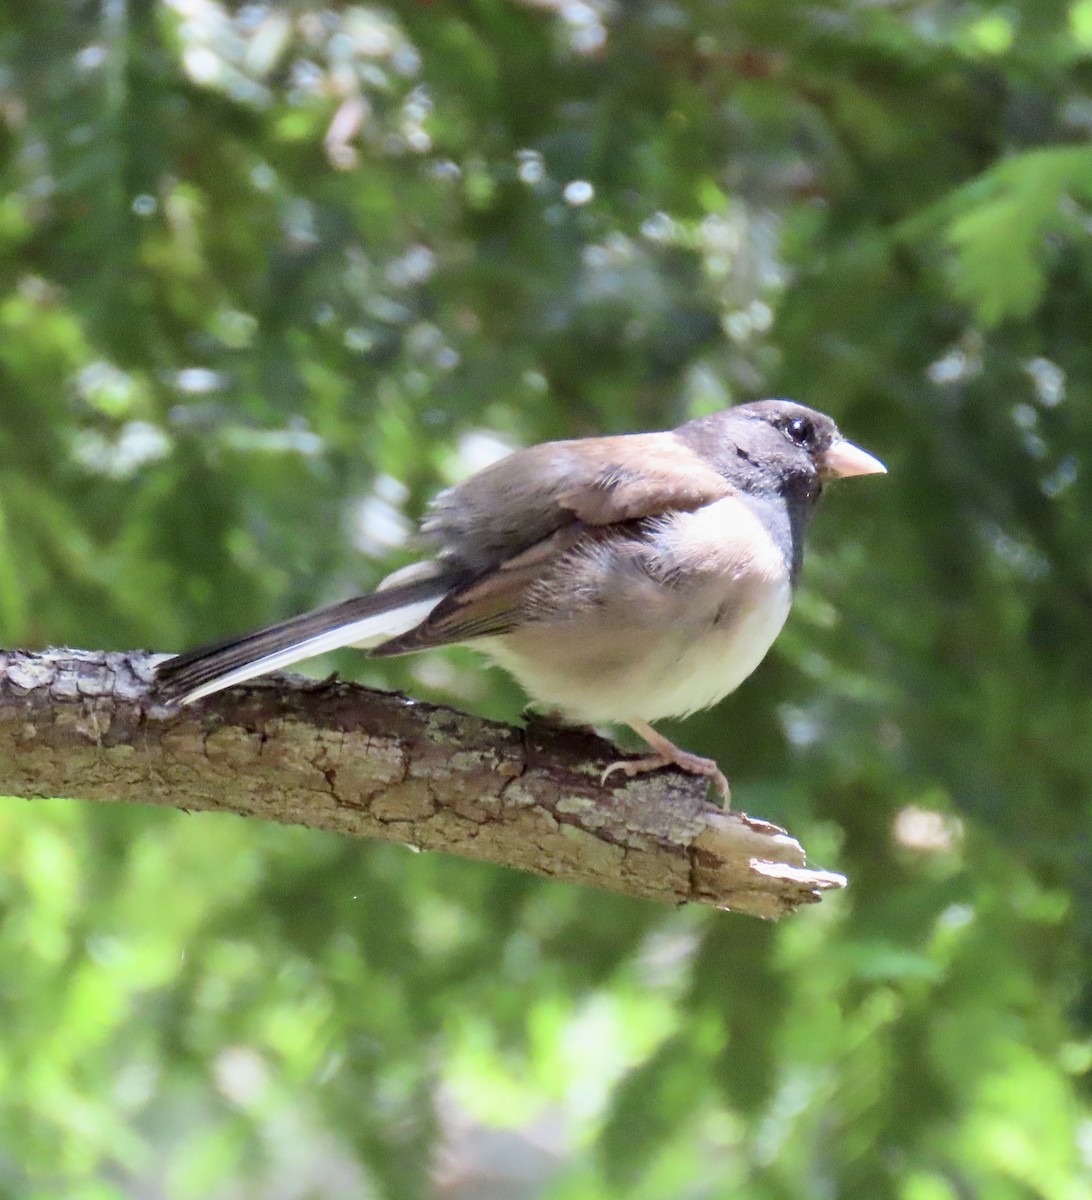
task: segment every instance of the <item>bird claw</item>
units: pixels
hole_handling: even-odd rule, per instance
[[[641,773],[654,770],[669,765],[669,760],[657,755],[636,759],[619,760],[607,766],[601,775],[601,785],[605,785],[608,778],[614,771],[621,771],[628,778],[632,778]]]
[[[714,760],[675,748],[676,753],[672,755],[657,754],[640,758],[619,760],[607,766],[601,776],[601,785],[605,785],[608,778],[614,771],[620,771],[629,778],[667,766],[675,766],[687,773],[708,779],[713,783],[722,799],[725,811],[731,808],[731,795],[728,780]]]

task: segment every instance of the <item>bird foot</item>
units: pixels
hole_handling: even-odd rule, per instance
[[[620,760],[609,765],[602,774],[601,783],[605,784],[608,777],[615,771],[621,771],[628,778],[673,765],[690,774],[706,778],[713,783],[721,797],[726,810],[731,807],[730,787],[727,779],[715,761],[671,746],[670,752],[658,753],[641,758]]]

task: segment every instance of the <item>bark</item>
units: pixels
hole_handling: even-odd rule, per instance
[[[603,786],[601,772],[623,753],[591,733],[533,723],[522,729],[483,720],[456,711],[334,680],[319,682],[281,676],[230,690],[185,710],[157,703],[151,686],[157,655],[55,650],[40,653],[0,652],[0,794],[29,798],[53,796],[233,813],[446,852],[669,903],[700,902],[772,919],[845,883],[840,875],[807,868],[801,846],[778,827],[709,805],[704,782],[671,769],[628,780],[617,773]]]

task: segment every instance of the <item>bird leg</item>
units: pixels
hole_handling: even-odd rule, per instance
[[[653,749],[654,754],[643,758],[620,760],[608,766],[601,776],[603,782],[616,770],[622,771],[628,778],[669,765],[675,765],[685,772],[711,780],[721,795],[725,810],[731,807],[730,789],[727,779],[715,761],[686,751],[676,746],[646,722],[631,720],[626,723]]]

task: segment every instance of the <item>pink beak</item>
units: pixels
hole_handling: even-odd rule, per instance
[[[821,455],[820,466],[824,476],[841,478],[872,474],[886,473],[887,469],[881,461],[864,450],[843,438],[839,438]]]

